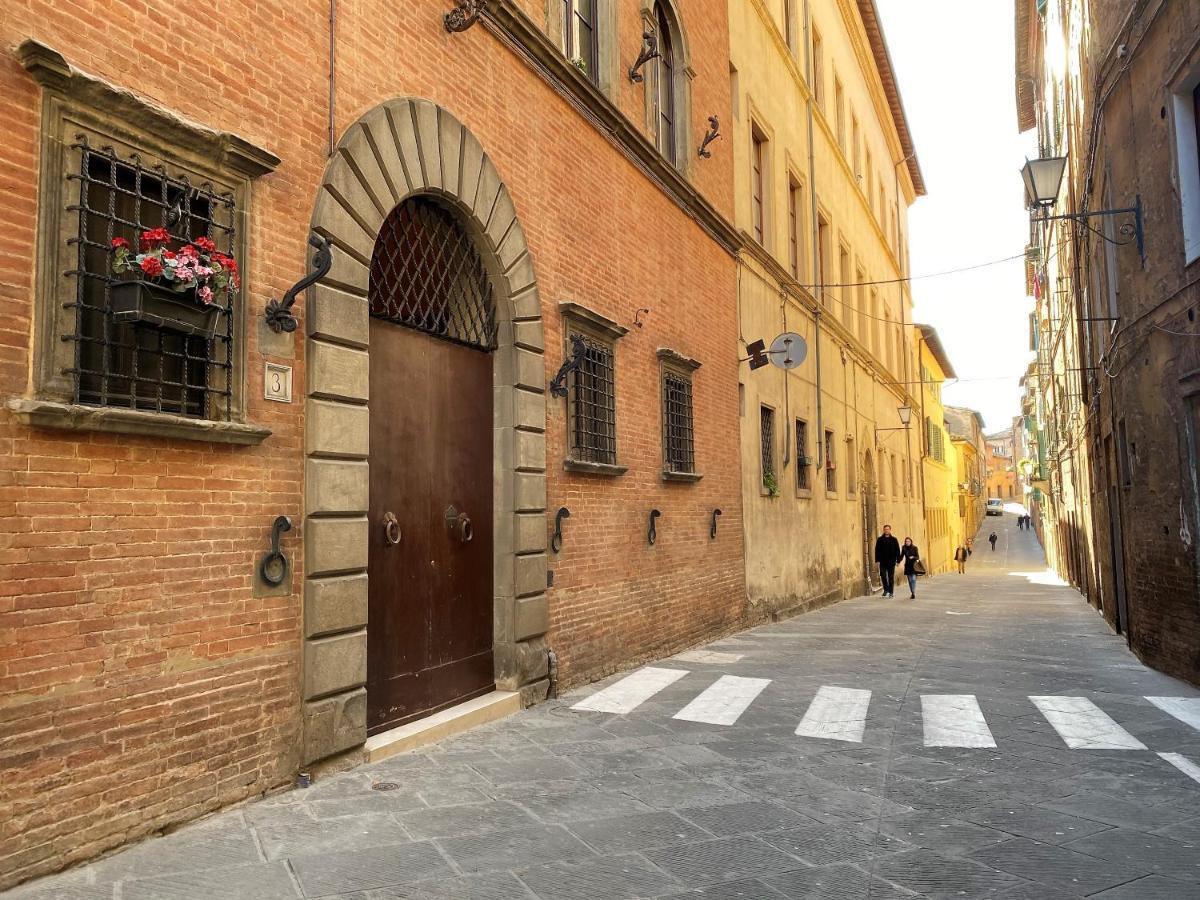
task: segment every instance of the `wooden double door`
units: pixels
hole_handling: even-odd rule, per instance
[[[368,733],[377,733],[494,689],[493,644],[493,507],[492,352],[455,343],[387,320],[370,319],[370,447],[368,663]]]

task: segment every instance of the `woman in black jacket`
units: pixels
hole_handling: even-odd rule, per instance
[[[919,550],[910,537],[905,537],[901,551],[901,555],[904,562],[904,572],[910,588],[910,599],[915,599],[915,591],[917,574],[915,570],[915,565],[919,559]]]

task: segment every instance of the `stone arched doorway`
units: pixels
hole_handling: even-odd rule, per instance
[[[531,256],[509,192],[475,136],[448,111],[424,99],[394,99],[371,110],[347,130],[328,165],[315,204],[311,227],[333,245],[333,267],[307,297],[304,654],[303,658],[304,762],[321,759],[363,743],[367,735],[369,564],[369,545],[386,533],[371,495],[371,462],[390,449],[371,446],[373,415],[386,413],[385,396],[372,386],[372,320],[368,303],[372,262],[384,224],[397,208],[418,197],[450,214],[469,237],[492,294],[494,337],[490,353],[491,575],[492,660],[495,687],[520,691],[527,703],[546,694],[547,660],[541,637],[548,627],[546,588],[544,347],[539,298]]]
[[[866,590],[871,592],[878,579],[878,572],[874,560],[874,543],[879,531],[877,517],[877,499],[875,469],[872,452],[869,448],[864,454],[860,476],[860,490],[862,506],[863,567]]]

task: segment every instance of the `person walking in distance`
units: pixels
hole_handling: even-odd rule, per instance
[[[915,591],[917,575],[916,565],[919,561],[919,550],[910,537],[905,537],[901,550],[901,555],[904,561],[904,574],[907,579],[910,590],[910,599],[916,600]]]
[[[969,552],[966,546],[960,545],[956,550],[954,556],[959,574],[965,574],[965,566]]]
[[[997,533],[993,532],[989,536],[988,540],[991,546],[991,550],[994,552],[998,538]]]
[[[894,597],[894,571],[896,566],[902,558],[900,544],[892,534],[890,525],[884,525],[882,535],[878,537],[875,546],[874,558],[879,567],[883,591],[882,596],[886,598]]]

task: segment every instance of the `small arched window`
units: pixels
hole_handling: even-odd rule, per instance
[[[674,41],[669,17],[663,2],[656,2],[654,6],[654,23],[658,43],[659,57],[654,61],[653,98],[654,125],[656,145],[660,153],[673,164],[677,164],[676,133],[676,81],[677,77]]]

